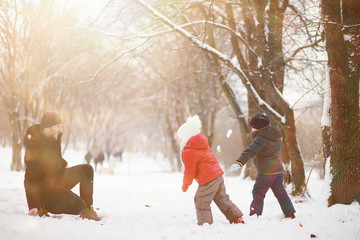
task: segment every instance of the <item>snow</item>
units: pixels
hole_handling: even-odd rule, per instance
[[[351,240],[360,239],[360,207],[357,202],[350,205],[335,205],[329,208],[324,200],[327,194],[328,180],[320,180],[315,172],[311,175],[309,183],[309,190],[314,198],[301,203],[291,197],[297,211],[295,219],[285,219],[275,198],[271,192],[266,195],[263,216],[259,217],[249,217],[249,207],[252,197],[251,192],[254,182],[250,180],[244,180],[240,177],[225,176],[225,183],[230,197],[240,208],[244,213],[245,224],[241,225],[229,224],[217,207],[213,204],[214,225],[197,226],[193,198],[197,187],[195,181],[186,193],[181,192],[182,174],[170,172],[170,168],[164,160],[161,154],[151,157],[142,153],[124,153],[122,162],[117,162],[113,174],[108,174],[106,170],[109,166],[105,165],[95,174],[94,185],[94,205],[103,219],[99,222],[83,220],[76,216],[60,214],[47,217],[39,217],[27,216],[27,207],[23,184],[24,172],[10,172],[11,148],[0,148],[0,240],[17,239],[37,240],[42,239],[144,239],[246,239],[258,240],[269,239],[286,239],[299,240],[310,239],[311,234],[316,235],[317,239],[337,239]],[[68,149],[64,157],[68,161],[70,166],[82,163],[85,152]],[[78,192],[77,186],[73,191]]]
[[[323,109],[321,120],[321,126],[324,127],[330,127],[331,125],[330,106],[331,108],[331,93],[330,86],[329,73],[329,69],[330,68],[326,67],[325,86],[324,98]]]
[[[220,153],[221,151],[221,146],[219,144],[216,149],[218,150],[216,151]]]
[[[229,138],[230,138],[231,134],[232,136],[232,131],[233,130],[229,129],[226,134],[226,137]]]

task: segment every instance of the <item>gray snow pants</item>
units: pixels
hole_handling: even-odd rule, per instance
[[[222,175],[214,180],[206,184],[199,186],[196,193],[194,198],[197,218],[199,226],[205,223],[213,224],[213,219],[210,204],[214,201],[217,206],[229,221],[230,223],[234,223],[239,217],[243,215],[242,211],[229,199],[229,195],[226,193],[226,189],[224,183],[224,179]]]

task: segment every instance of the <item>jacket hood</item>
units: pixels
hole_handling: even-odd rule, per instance
[[[29,147],[29,148],[38,146],[43,144],[46,142],[51,142],[56,144],[60,144],[61,142],[61,140],[62,134],[60,133],[57,140],[56,141],[52,140],[42,133],[40,129],[40,124],[37,124],[33,125],[28,128],[24,137],[23,143],[25,147]]]
[[[208,141],[205,135],[200,133],[200,134],[194,136],[189,139],[187,143],[185,148],[198,149],[208,149],[209,145]]]
[[[177,132],[177,137],[181,139],[181,145],[185,146],[188,140],[192,137],[199,134],[201,131],[201,122],[198,116],[196,115],[188,117],[186,122],[180,126]]]
[[[32,147],[38,145],[39,145],[43,138],[42,134],[40,131],[40,126],[39,124],[35,124],[35,125],[30,126],[27,130],[25,135],[23,143],[25,147]]]
[[[281,139],[281,133],[279,127],[275,126],[268,126],[264,128],[254,132],[252,135],[253,139],[254,138],[257,136],[261,136],[268,139],[272,141],[277,141],[280,137]]]

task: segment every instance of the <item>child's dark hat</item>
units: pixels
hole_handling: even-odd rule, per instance
[[[270,123],[270,117],[265,113],[257,113],[251,118],[250,122],[250,126],[255,129],[261,129],[269,125]]]

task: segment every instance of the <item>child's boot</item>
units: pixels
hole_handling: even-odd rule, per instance
[[[236,224],[244,224],[245,223],[242,216],[241,216],[233,223]]]
[[[288,213],[285,217],[285,218],[289,218],[294,219],[295,218],[295,214],[293,213],[289,214]]]

